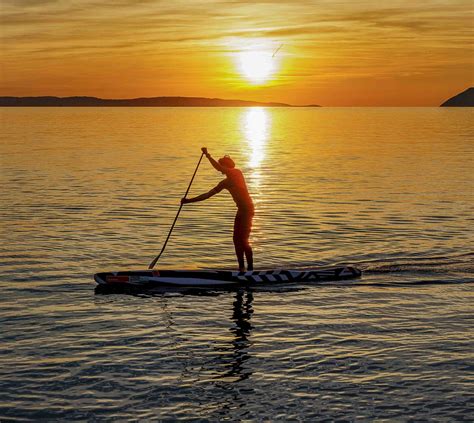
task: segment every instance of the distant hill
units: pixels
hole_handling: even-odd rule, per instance
[[[192,97],[160,97],[125,99],[104,99],[93,97],[55,97],[51,96],[33,97],[5,97],[0,97],[0,106],[5,107],[250,107],[254,106],[271,107],[297,107],[283,103],[246,101],[244,100],[229,100],[214,98]],[[319,107],[312,104],[311,107]]]
[[[442,103],[440,107],[474,107],[474,87],[471,87],[466,90],[462,92]]]

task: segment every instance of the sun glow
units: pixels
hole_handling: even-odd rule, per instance
[[[276,66],[276,59],[272,55],[272,51],[265,51],[258,50],[254,51],[243,51],[237,54],[240,73],[251,82],[255,84],[259,84],[268,81],[275,72]]]

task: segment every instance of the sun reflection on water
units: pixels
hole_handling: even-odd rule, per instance
[[[261,163],[265,155],[265,147],[268,137],[268,131],[270,123],[270,116],[267,110],[260,107],[248,109],[243,116],[243,123],[242,128],[249,146],[249,166],[254,169],[254,173]]]

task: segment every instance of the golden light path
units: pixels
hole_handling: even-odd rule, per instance
[[[266,146],[269,137],[271,125],[271,113],[266,108],[260,107],[253,107],[244,110],[241,116],[241,130],[247,142],[248,162],[249,170],[247,182],[249,186],[255,206],[261,208],[262,195],[261,190],[261,185],[263,184],[264,174],[261,169],[262,162],[265,158],[266,151]],[[265,236],[260,229],[262,224],[258,214],[254,220],[254,227],[252,237],[254,241],[260,240],[264,240]]]
[[[270,117],[269,113],[265,108],[259,107],[250,108],[244,113],[242,125],[243,131],[250,148],[249,166],[254,169],[258,168],[265,155],[265,145],[267,141],[270,122]]]

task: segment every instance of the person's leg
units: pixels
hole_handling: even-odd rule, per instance
[[[244,246],[242,238],[242,215],[237,212],[234,222],[234,226],[233,239],[234,245],[240,271],[245,272],[244,253]]]
[[[252,247],[248,243],[247,241],[247,245],[244,247],[244,251],[247,262],[247,270],[249,271],[253,271],[253,252]]]
[[[240,240],[235,240],[234,238],[234,245],[237,258],[240,272],[245,272],[244,253],[244,248]]]
[[[244,227],[242,235],[243,237],[242,242],[243,240],[244,251],[247,262],[247,271],[253,271],[253,251],[251,246],[249,242],[250,232],[251,234],[252,225],[253,213],[248,213],[245,217]]]

